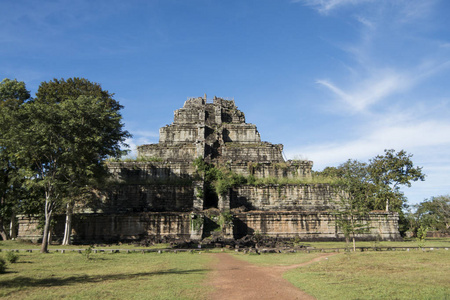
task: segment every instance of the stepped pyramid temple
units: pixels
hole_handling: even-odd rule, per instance
[[[307,182],[311,177],[312,161],[300,160],[285,160],[282,155],[283,145],[262,142],[256,126],[245,122],[245,115],[237,107],[234,101],[214,97],[213,101],[208,101],[206,96],[188,99],[182,108],[175,111],[173,123],[160,129],[159,143],[138,146],[138,160],[107,162],[112,178],[108,187],[100,193],[96,203],[78,207],[73,220],[73,238],[75,242],[110,242],[153,239],[201,240],[219,236],[224,239],[238,239],[247,235],[258,234],[271,237],[307,240],[330,240],[343,239],[343,232],[338,226],[336,212],[340,210],[340,200],[347,195],[336,186]],[[370,225],[369,233],[359,234],[359,239],[375,239],[390,240],[399,238],[397,214],[388,212],[371,212],[363,220]],[[41,237],[35,220],[23,215],[19,221],[19,238],[36,240]],[[62,215],[53,231],[54,238],[61,238],[64,230],[64,220]]]

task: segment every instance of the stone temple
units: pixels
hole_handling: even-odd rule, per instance
[[[112,179],[108,187],[100,193],[97,201],[88,207],[79,207],[73,219],[73,238],[75,242],[109,242],[151,239],[162,239],[199,240],[219,235],[226,239],[236,239],[249,235],[260,234],[265,236],[283,238],[297,238],[303,240],[338,240],[344,237],[336,221],[336,213],[340,208],[340,199],[347,196],[340,188],[326,184],[308,183],[313,163],[305,160],[285,160],[282,155],[283,145],[262,142],[256,126],[245,122],[245,115],[237,107],[234,101],[215,97],[209,102],[206,96],[188,99],[182,108],[175,111],[173,123],[160,129],[159,143],[138,146],[138,160],[130,162],[109,162],[108,166]],[[363,220],[370,225],[370,232],[358,235],[360,239],[372,239],[391,240],[399,238],[397,213],[376,211],[368,214]],[[198,162],[220,170],[228,175],[247,179],[224,187],[217,191],[205,175],[198,171]],[[23,216],[19,221],[19,237],[25,239],[37,239],[41,236],[34,218]],[[62,237],[64,224],[62,216],[53,231],[54,238]]]

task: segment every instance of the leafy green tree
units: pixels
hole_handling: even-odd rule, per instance
[[[441,195],[443,196],[432,197],[431,199],[427,199],[423,202],[416,205],[416,211],[415,215],[416,223],[416,227],[422,226],[427,228],[431,230],[442,231],[450,231],[450,195]]]
[[[30,92],[25,88],[25,83],[15,80],[5,79],[0,82],[0,235],[4,241],[11,237],[15,237],[15,215],[20,205],[18,201],[22,198],[21,192],[23,191],[22,182],[23,184],[23,176],[21,176],[19,167],[13,150],[13,146],[10,142],[10,137],[16,134],[16,130],[15,126],[18,121],[18,112],[23,104],[30,99]],[[5,227],[6,222],[10,222],[11,231],[9,235]]]
[[[22,113],[24,121],[20,122],[18,130],[22,133],[17,141],[19,146],[17,154],[26,162],[28,174],[28,186],[37,186],[43,189],[45,202],[44,208],[45,222],[41,252],[47,252],[49,231],[52,218],[56,210],[67,204],[68,209],[72,208],[70,199],[75,195],[84,192],[93,179],[107,175],[103,161],[108,157],[118,157],[125,153],[121,148],[126,138],[130,136],[128,132],[123,129],[122,118],[120,111],[122,107],[109,92],[102,90],[99,85],[82,78],[74,78],[49,81],[41,84],[34,100],[25,104]]]
[[[315,172],[315,175],[327,177],[340,178],[340,186],[343,187],[348,194],[352,205],[360,208],[366,211],[368,211],[376,209],[376,187],[371,180],[367,164],[356,160],[349,160],[337,167],[328,167],[320,172]]]
[[[425,176],[422,172],[422,168],[414,166],[411,159],[412,155],[402,150],[397,153],[393,150],[385,150],[385,154],[377,156],[369,161],[369,164],[353,160],[349,160],[337,167],[328,167],[320,172],[315,172],[315,175],[339,178],[342,186],[348,194],[348,199],[343,199],[348,202],[345,204],[346,210],[339,212],[341,226],[345,232],[352,233],[353,230],[359,230],[360,224],[355,223],[351,224],[345,224],[352,221],[353,217],[361,219],[363,215],[372,210],[378,210],[395,211],[399,213],[400,220],[407,224],[407,219],[404,215],[402,209],[405,205],[406,199],[404,195],[400,190],[400,186],[410,186],[412,181],[424,180]],[[403,226],[403,231],[405,231],[407,226]]]
[[[356,251],[356,236],[359,234],[366,233],[370,228],[366,220],[367,215],[371,208],[371,203],[370,199],[373,198],[373,186],[369,181],[368,173],[366,164],[355,160],[348,160],[347,162],[334,169],[328,168],[324,170],[323,175],[328,176],[335,176],[341,178],[341,186],[347,194],[347,196],[340,199],[340,208],[335,211],[337,225],[340,227],[344,234],[347,245],[351,237],[354,251]]]
[[[402,205],[400,187],[403,186],[411,187],[411,182],[421,180],[421,181],[425,180],[425,176],[422,172],[422,167],[415,167],[411,159],[412,155],[403,150],[396,153],[394,149],[385,150],[384,155],[379,155],[372,159],[370,161],[368,169],[372,182],[378,187],[377,198],[384,201],[386,211],[394,210],[401,210]],[[389,206],[395,206],[392,208]]]

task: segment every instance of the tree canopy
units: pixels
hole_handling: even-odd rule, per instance
[[[3,239],[7,239],[9,234],[4,225],[14,219],[14,214],[18,212],[19,208],[19,204],[16,200],[30,195],[24,195],[23,184],[24,178],[21,176],[16,154],[11,138],[15,133],[18,120],[18,113],[21,107],[25,102],[30,100],[30,92],[25,88],[25,83],[15,80],[5,79],[0,82],[0,235]],[[22,208],[24,207],[22,202]]]
[[[21,105],[18,111],[15,133],[8,138],[9,144],[14,145],[14,151],[21,164],[21,168],[26,171],[26,182],[28,187],[43,189],[45,221],[43,240],[41,251],[46,253],[50,223],[55,209],[63,205],[69,197],[77,194],[89,184],[93,178],[98,178],[106,175],[106,171],[103,161],[108,157],[119,157],[126,152],[120,149],[130,135],[124,128],[120,111],[122,107],[108,91],[102,89],[100,85],[83,78],[71,78],[67,80],[61,79],[41,83],[34,99]]]
[[[389,207],[391,203],[399,198],[398,195],[401,194],[400,190],[400,186],[405,186],[410,187],[412,182],[420,180],[425,180],[425,176],[422,172],[422,167],[415,167],[411,159],[413,155],[406,152],[407,151],[402,150],[397,153],[392,149],[386,150],[384,155],[377,155],[375,158],[371,159],[368,169],[372,180],[375,185],[379,187],[378,192],[378,199],[384,199],[385,205],[385,210],[389,212]],[[402,204],[396,203],[397,206]]]
[[[350,160],[336,167],[327,167],[323,171],[315,173],[318,175],[341,178],[341,184],[349,194],[352,200],[352,204],[367,210],[381,210],[401,212],[406,199],[400,189],[401,186],[411,186],[412,181],[424,180],[425,176],[422,171],[422,167],[415,167],[411,159],[412,155],[403,150],[396,153],[393,149],[385,150],[384,155],[378,155],[372,159],[367,163],[360,162],[356,160]]]
[[[422,226],[430,230],[441,231],[450,231],[450,195],[443,195],[441,196],[432,197],[416,205],[416,210],[414,218],[416,223],[412,226],[414,230]]]

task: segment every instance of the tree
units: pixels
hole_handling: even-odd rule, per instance
[[[17,213],[18,203],[22,189],[23,177],[21,177],[20,170],[14,155],[13,146],[10,142],[10,137],[16,134],[15,125],[18,120],[18,112],[23,104],[30,99],[30,92],[26,90],[25,83],[15,80],[5,79],[0,82],[0,235],[4,241],[11,237],[15,237],[15,213]],[[10,234],[6,229],[4,224],[10,221]]]
[[[439,231],[448,231],[450,228],[450,195],[441,195],[443,196],[432,197],[431,199],[427,199],[423,202],[416,205],[416,209],[415,218],[417,221],[417,227],[422,226],[429,229]]]
[[[315,175],[337,178],[340,180],[339,185],[345,189],[351,199],[351,204],[367,211],[376,209],[376,201],[375,197],[376,187],[371,180],[367,164],[356,160],[349,159],[348,161],[336,167],[328,167],[320,172],[315,172]]]
[[[121,148],[125,140],[130,134],[123,129],[122,118],[120,111],[122,107],[109,92],[102,90],[99,85],[82,78],[73,78],[66,81],[64,79],[41,83],[35,100],[25,104],[22,113],[24,120],[18,129],[22,132],[17,143],[19,145],[17,154],[25,161],[28,167],[27,182],[29,186],[37,186],[43,188],[45,203],[44,207],[45,221],[41,252],[47,252],[49,231],[52,218],[55,210],[65,205],[71,210],[71,197],[85,191],[93,179],[107,175],[103,160],[108,157],[120,157],[124,152]]]
[[[414,166],[411,159],[412,155],[402,150],[397,153],[393,150],[385,150],[385,154],[377,156],[369,161],[369,165],[355,160],[349,160],[337,167],[327,167],[323,171],[314,173],[317,175],[337,178],[341,180],[340,184],[349,195],[348,203],[344,205],[349,209],[346,216],[341,212],[337,215],[341,217],[342,228],[350,226],[344,223],[353,218],[349,215],[362,215],[368,211],[385,209],[387,211],[395,211],[399,213],[399,217],[403,222],[407,221],[402,210],[406,202],[406,198],[400,190],[400,186],[404,185],[410,186],[412,181],[424,180],[425,176],[422,172],[422,168]]]
[[[370,228],[368,223],[364,220],[371,208],[370,206],[371,202],[370,200],[373,196],[373,189],[368,177],[367,167],[365,163],[362,163],[356,160],[348,160],[346,163],[342,164],[337,168],[328,168],[324,170],[323,175],[329,176],[333,176],[341,178],[340,186],[342,187],[347,194],[347,196],[340,199],[340,208],[335,211],[337,225],[340,227],[344,234],[347,245],[349,241],[352,237],[353,251],[356,251],[356,243],[355,238],[357,234],[366,233]]]
[[[386,212],[390,210],[390,205],[394,204],[394,210],[401,210],[402,205],[402,201],[393,202],[400,199],[402,194],[399,189],[401,185],[410,187],[412,181],[425,180],[425,176],[422,172],[422,167],[415,167],[411,159],[412,155],[403,150],[402,150],[397,153],[392,149],[389,150],[385,150],[385,155],[379,155],[372,159],[370,161],[368,168],[371,180],[378,188],[378,199],[384,200]]]

